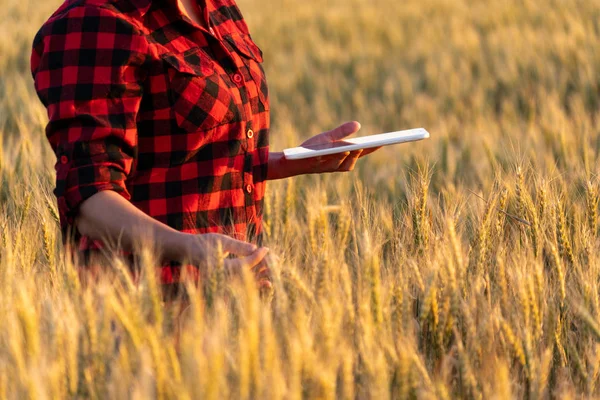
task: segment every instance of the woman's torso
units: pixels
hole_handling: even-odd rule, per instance
[[[154,2],[143,16],[142,26],[155,53],[148,57],[147,77],[137,118],[138,136],[138,152],[127,185],[130,191],[132,203],[146,213],[178,230],[195,233],[226,232],[244,240],[260,232],[268,153],[269,102],[260,49],[254,44],[238,9],[232,1],[214,0],[205,4],[212,29],[206,32],[178,13],[168,1]]]
[[[262,62],[262,53],[251,38],[246,24],[234,0],[197,0],[200,8],[205,14],[208,30],[197,25],[179,12],[175,0],[67,0],[47,22],[40,32],[51,32],[53,36],[47,44],[50,51],[55,40],[67,31],[67,40],[59,45],[64,55],[79,36],[68,33],[72,30],[93,33],[101,46],[113,49],[110,58],[135,58],[135,76],[128,76],[129,72],[110,66],[112,73],[121,74],[118,84],[111,84],[101,110],[102,125],[118,130],[128,130],[130,126],[119,126],[131,110],[126,109],[129,95],[138,105],[135,111],[136,141],[131,169],[125,180],[126,191],[134,205],[152,217],[180,231],[192,233],[221,232],[241,240],[260,241],[263,199],[267,174],[269,118],[269,97]],[[76,176],[71,173],[62,155],[57,164],[57,183],[63,192],[65,187],[82,183],[71,182]],[[78,75],[97,70],[111,61],[100,60],[88,51],[90,60],[79,58]],[[74,233],[78,248],[85,256],[103,247],[102,243]],[[86,100],[86,90],[96,90],[106,86],[95,80],[93,85],[78,84],[75,97]],[[107,153],[120,151],[118,144],[104,141],[101,146]],[[177,262],[170,262],[163,281],[172,281],[177,272],[170,269]],[[102,12],[73,12],[76,7],[100,7]],[[57,102],[48,108],[55,118],[60,115],[61,105]],[[133,93],[128,93],[128,80],[142,86]],[[60,154],[62,143],[55,142],[60,136],[54,135],[51,142]],[[48,71],[50,86],[62,80],[53,78],[52,71]],[[62,194],[58,199],[61,211],[67,208]],[[111,108],[120,118],[110,122]],[[65,231],[64,218],[61,212],[61,222]],[[95,15],[88,21],[84,15]],[[67,14],[78,17],[63,18]],[[69,73],[63,67],[61,73]]]

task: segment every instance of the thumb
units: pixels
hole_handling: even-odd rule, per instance
[[[246,268],[251,268],[259,264],[265,257],[269,250],[268,248],[262,247],[251,254],[242,258],[233,259],[229,259],[225,261],[226,268],[230,271],[234,272]]]
[[[352,134],[357,132],[361,128],[361,124],[357,121],[348,122],[343,124],[336,128],[328,132],[329,139],[332,141],[336,141],[344,138]]]
[[[220,241],[224,251],[231,253],[238,256],[247,256],[251,254],[257,250],[256,245],[246,242],[241,241],[231,238],[227,236],[223,236]]]

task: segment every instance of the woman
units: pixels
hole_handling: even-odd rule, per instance
[[[184,258],[190,262],[185,271],[197,277],[206,261],[217,254],[218,248],[237,257],[224,260],[226,269],[232,271],[260,266],[269,249],[260,246],[263,199],[266,181],[302,174],[352,170],[361,152],[344,153],[300,162],[286,160],[281,153],[269,153],[269,97],[262,64],[262,53],[252,40],[241,14],[233,0],[67,0],[42,27],[34,39],[31,66],[37,93],[48,111],[47,137],[57,156],[55,193],[57,197],[64,243],[69,245],[74,240],[86,266],[108,241],[117,241],[127,251],[133,250],[138,232],[151,233],[161,258],[160,277],[164,285],[176,284],[181,278]],[[304,144],[315,144],[340,140],[361,128],[355,121],[308,139]]]

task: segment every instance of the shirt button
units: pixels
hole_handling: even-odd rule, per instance
[[[238,73],[235,73],[233,76],[233,81],[237,84],[241,83],[243,80],[242,75]]]
[[[253,192],[252,191],[252,185],[248,184],[246,187],[246,191],[249,193]]]
[[[68,161],[68,160],[67,156],[63,155],[60,157],[60,161],[62,164],[66,164]]]
[[[250,128],[247,132],[247,136],[248,138],[252,138],[254,134],[253,130],[251,129]]]

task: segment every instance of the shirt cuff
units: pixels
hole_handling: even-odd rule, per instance
[[[99,192],[106,190],[112,190],[118,193],[129,201],[131,197],[125,185],[125,181],[127,177],[120,165],[109,161],[96,163],[87,165],[76,165],[65,156],[61,156],[56,165],[56,171],[57,183],[54,193],[57,198],[58,208],[61,226],[64,232],[69,225],[73,226],[80,204],[87,199]]]

